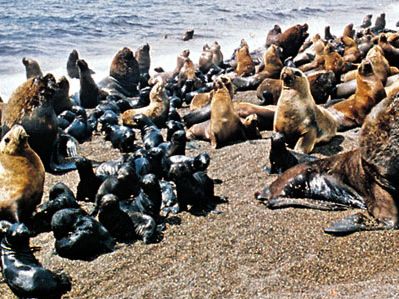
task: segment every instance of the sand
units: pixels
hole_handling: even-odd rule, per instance
[[[191,142],[187,152],[189,156],[205,151],[211,155],[211,162],[208,173],[212,178],[223,180],[222,184],[216,186],[216,195],[228,197],[229,203],[217,206],[223,213],[218,215],[196,216],[186,212],[170,217],[161,243],[146,245],[139,241],[131,245],[119,244],[113,253],[103,255],[90,262],[67,260],[55,254],[53,233],[45,233],[31,240],[32,246],[41,246],[41,250],[35,254],[45,267],[55,271],[62,270],[71,276],[73,288],[64,298],[346,298],[391,298],[399,295],[399,250],[398,231],[361,232],[345,237],[331,237],[322,230],[333,221],[355,212],[351,210],[340,212],[327,212],[304,209],[269,210],[254,199],[254,193],[273,181],[278,176],[269,175],[262,171],[263,166],[269,166],[268,155],[270,148],[270,131],[264,131],[262,140],[250,141],[234,144],[215,150],[206,142],[199,141]],[[358,131],[355,129],[338,135],[331,143],[316,147],[316,156],[323,157],[356,147]],[[102,136],[94,136],[92,141],[84,143],[81,147],[81,153],[89,158],[102,161],[119,156],[119,152],[111,148],[110,142],[104,142]],[[75,171],[61,176],[46,175],[45,201],[50,187],[58,181],[63,181],[75,192],[79,177]],[[0,298],[14,298],[4,281],[0,280]],[[254,91],[237,94],[237,100],[257,101]]]

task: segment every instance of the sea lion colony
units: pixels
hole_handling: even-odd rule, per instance
[[[102,254],[114,251],[116,242],[130,243],[140,239],[145,243],[160,242],[168,215],[186,210],[203,215],[217,210],[217,205],[227,200],[214,194],[214,184],[220,182],[209,177],[206,172],[211,159],[206,152],[192,158],[184,155],[187,141],[198,138],[209,140],[214,148],[242,140],[261,138],[259,130],[274,130],[270,155],[271,171],[282,173],[277,180],[255,196],[269,208],[296,206],[332,210],[355,207],[367,210],[368,214],[356,214],[334,224],[325,231],[332,234],[346,234],[354,231],[397,228],[398,222],[396,203],[398,170],[395,165],[399,148],[397,134],[398,107],[397,86],[399,59],[398,32],[386,29],[383,13],[372,28],[369,16],[357,30],[352,23],[345,27],[343,35],[335,38],[327,27],[324,38],[317,34],[309,40],[308,25],[296,25],[284,31],[277,25],[267,34],[265,49],[251,52],[243,39],[231,60],[224,60],[219,43],[205,45],[198,65],[194,64],[187,49],[178,56],[176,68],[168,73],[160,68],[150,77],[150,47],[147,43],[135,53],[126,47],[117,52],[111,64],[110,75],[99,83],[94,82],[88,63],[73,50],[67,62],[68,77],[80,79],[80,92],[70,97],[68,80],[64,77],[57,82],[51,74],[43,75],[38,63],[32,59],[23,58],[28,80],[17,89],[6,104],[2,103],[2,140],[0,144],[1,177],[0,222],[2,273],[7,284],[17,296],[58,298],[71,289],[70,279],[64,274],[55,274],[43,268],[33,255],[29,245],[30,237],[46,231],[53,231],[57,254],[65,258],[91,260]],[[338,131],[361,126],[359,149],[322,159],[309,155],[318,142],[329,142]],[[91,161],[79,155],[78,143],[89,141],[93,133],[100,133],[124,154],[121,158],[100,163]],[[49,193],[49,200],[40,204],[43,191],[44,166],[49,171],[59,172],[77,169],[80,179],[76,195],[63,183],[54,184]],[[260,105],[233,102],[235,90],[257,90]],[[91,210],[83,209],[79,201],[91,202]],[[48,137],[48,146],[41,144],[42,136]],[[65,158],[68,167],[57,167]],[[181,110],[191,104],[192,111]],[[287,145],[295,149],[287,151]]]

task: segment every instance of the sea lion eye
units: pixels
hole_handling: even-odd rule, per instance
[[[301,77],[302,75],[299,71],[295,71],[294,74],[296,76]]]
[[[10,141],[10,137],[9,139],[8,137],[4,139],[5,143],[9,143]]]

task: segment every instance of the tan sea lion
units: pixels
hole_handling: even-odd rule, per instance
[[[173,78],[178,75],[186,60],[189,56],[190,55],[190,51],[189,49],[185,49],[177,56],[176,61],[176,66],[174,70],[172,71],[165,71],[163,70],[158,72],[150,78],[148,83],[151,85],[155,85],[159,79],[163,80],[166,83],[168,80]]]
[[[375,73],[372,64],[368,59],[364,59],[359,66],[356,78],[356,90],[355,94],[348,98],[348,99],[335,104],[328,108],[330,112],[334,115],[339,125],[339,129],[342,130],[351,128],[362,125],[363,122],[366,116],[374,106],[386,96],[383,84],[382,83]]]
[[[398,166],[399,148],[398,144],[399,128],[399,97],[387,97],[374,107],[364,122],[360,135],[359,148],[327,158],[297,165],[284,172],[277,180],[260,192],[256,192],[257,199],[262,200],[269,208],[302,207],[330,210],[345,209],[351,207],[366,209],[371,218],[362,214],[355,214],[334,223],[331,227],[327,228],[324,232],[340,235],[365,230],[397,229],[399,223],[397,202],[398,198],[398,181],[399,171]]]
[[[38,62],[36,60],[30,59],[24,57],[22,60],[23,65],[24,64],[26,72],[26,75],[27,79],[38,76],[43,76],[43,74],[40,67]]]
[[[280,77],[280,73],[284,65],[281,59],[282,55],[282,48],[279,47],[273,44],[264,52],[263,57],[263,64],[258,73],[257,76],[261,76],[265,78],[274,78],[276,79]]]
[[[31,216],[37,205],[40,204],[42,196],[45,176],[45,170],[42,162],[39,156],[30,147],[28,141],[28,135],[21,125],[14,125],[2,139],[0,145],[0,220],[8,220],[14,222],[26,222]]]
[[[255,65],[249,53],[249,50],[248,45],[245,40],[241,40],[241,46],[240,48],[236,50],[235,55],[237,63],[237,65],[235,71],[236,72],[238,76],[248,76],[254,73],[255,69]]]
[[[329,140],[336,135],[337,124],[331,113],[322,107],[316,105],[310,91],[310,86],[307,77],[298,69],[286,67],[282,70],[281,77],[283,81],[283,88],[277,104],[277,107],[274,118],[274,131],[284,133],[289,138],[294,138],[300,136],[295,146],[295,150],[304,153],[310,153],[313,149],[316,143]]]
[[[353,28],[353,23],[351,23],[347,25],[344,28],[343,35],[341,36],[346,37],[344,36],[349,37],[353,39],[354,38],[355,30]]]
[[[130,126],[134,126],[136,125],[133,119],[134,116],[138,114],[143,114],[148,117],[159,127],[163,127],[167,119],[169,111],[169,99],[166,93],[165,88],[165,83],[160,79],[152,88],[150,94],[150,103],[148,106],[136,109],[130,109],[125,111],[122,115],[122,121],[124,125]]]
[[[361,59],[361,53],[359,49],[358,48],[357,44],[351,37],[347,36],[342,36],[341,40],[344,45],[345,49],[344,50],[343,60],[346,62],[356,63],[357,62]]]
[[[213,66],[219,67],[223,62],[223,54],[222,54],[220,45],[219,45],[216,40],[210,47],[207,43],[203,46],[203,50],[200,56],[199,61],[199,68],[203,74],[207,73]]]
[[[192,81],[196,81],[196,69],[194,64],[190,58],[188,57],[187,57],[184,62],[183,65],[180,70],[178,76],[178,84],[179,86],[183,86],[184,83],[189,80]]]

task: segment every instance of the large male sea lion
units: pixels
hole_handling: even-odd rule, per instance
[[[263,201],[270,208],[279,208],[291,206],[331,210],[355,207],[366,209],[373,218],[371,219],[361,214],[353,215],[335,223],[324,231],[334,234],[342,234],[365,230],[389,229],[397,228],[399,223],[397,202],[398,198],[398,181],[399,171],[398,167],[399,151],[398,141],[399,131],[399,96],[385,99],[375,106],[363,124],[360,136],[359,148],[327,158],[297,165],[287,170],[275,181],[261,192],[256,193],[257,198]]]
[[[40,203],[43,192],[45,173],[43,164],[39,156],[30,147],[28,141],[28,135],[21,125],[14,125],[7,134],[5,134],[0,143],[0,220],[6,219],[13,222],[26,222],[31,216],[37,205]]]
[[[310,91],[310,86],[307,77],[298,69],[286,67],[282,70],[281,77],[283,84],[283,88],[277,104],[277,108],[274,117],[274,131],[280,132],[286,134],[288,139],[292,139],[299,138],[295,146],[295,150],[305,153],[310,153],[316,143],[323,141],[329,141],[336,133],[337,125],[331,113],[325,109],[316,105]]]

